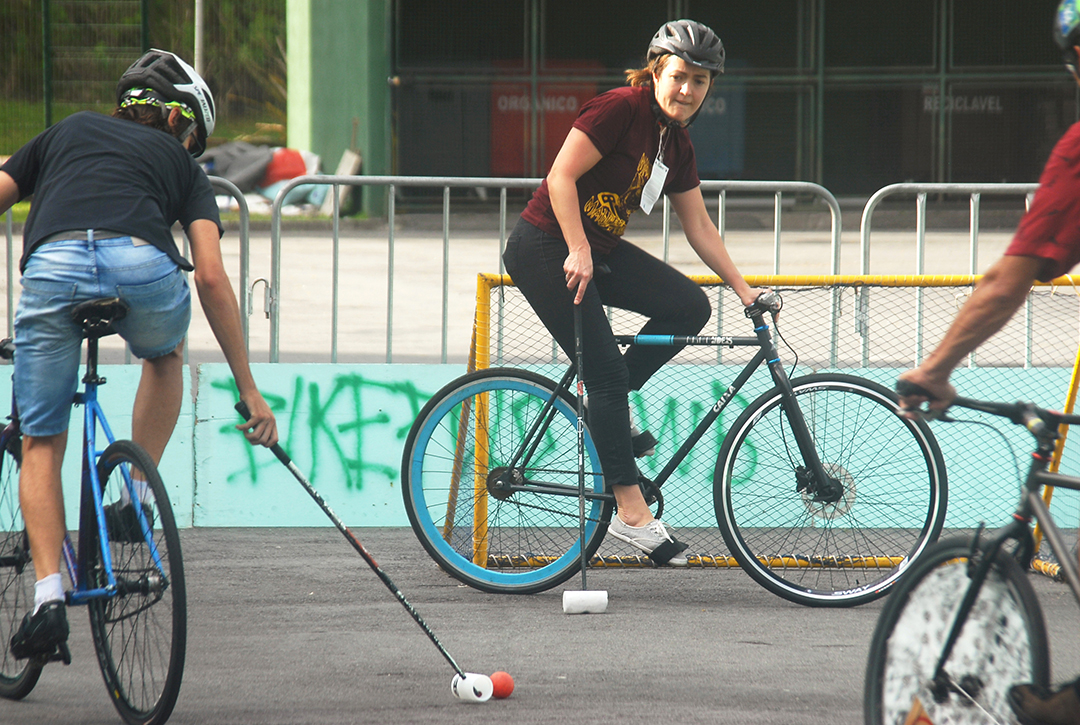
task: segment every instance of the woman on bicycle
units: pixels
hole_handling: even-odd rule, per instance
[[[251,443],[271,446],[277,439],[275,418],[254,383],[245,348],[238,305],[222,261],[220,220],[211,184],[192,157],[201,154],[214,127],[214,102],[207,83],[188,65],[169,51],[151,50],[131,66],[119,80],[113,117],[83,111],[63,119],[20,148],[0,169],[0,214],[22,198],[35,196],[24,229],[22,292],[15,319],[14,389],[23,431],[20,499],[36,576],[35,604],[10,642],[15,658],[50,654],[67,640],[68,630],[59,565],[65,526],[60,470],[66,447],[70,410],[78,381],[81,329],[71,318],[72,309],[85,300],[116,296],[131,309],[114,327],[144,364],[132,417],[132,437],[158,463],[178,419],[183,395],[183,343],[190,320],[190,293],[182,270],[192,270],[202,307],[235,378],[239,393],[253,414],[240,428]],[[179,220],[191,243],[193,265],[180,254],[170,228]],[[129,504],[108,507],[120,522],[134,513]]]
[[[646,67],[627,71],[628,86],[608,91],[584,104],[548,174],[532,198],[508,240],[504,256],[507,271],[552,335],[571,358],[574,352],[573,308],[579,304],[582,316],[584,382],[589,392],[588,421],[606,479],[616,498],[618,513],[609,527],[609,534],[649,554],[655,563],[686,566],[685,545],[675,540],[662,523],[654,519],[641,491],[631,435],[628,390],[638,390],[680,348],[632,346],[623,355],[616,344],[604,310],[606,304],[648,316],[641,334],[696,335],[712,315],[706,294],[686,276],[621,238],[631,215],[639,208],[648,215],[663,193],[670,199],[688,240],[700,258],[732,288],[744,305],[752,304],[760,292],[749,287],[730,258],[705,206],[688,129],[724,65],[725,52],[721,41],[710,28],[689,19],[663,24],[648,46]]]

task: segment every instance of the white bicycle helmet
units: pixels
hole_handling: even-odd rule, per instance
[[[117,87],[117,106],[137,104],[155,105],[165,110],[178,103],[185,116],[194,122],[195,142],[190,151],[196,158],[205,151],[207,138],[213,133],[215,122],[215,104],[210,88],[194,69],[173,53],[153,48],[129,67],[120,78]]]

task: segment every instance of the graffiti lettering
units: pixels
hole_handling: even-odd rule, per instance
[[[431,394],[420,390],[411,381],[391,382],[372,380],[356,374],[335,375],[325,392],[321,383],[296,376],[290,396],[264,394],[278,418],[282,446],[293,457],[306,456],[305,467],[314,484],[321,478],[340,477],[347,490],[361,491],[365,484],[376,481],[394,483],[398,478],[398,466],[389,464],[386,459],[372,460],[374,455],[387,453],[384,445],[372,444],[373,439],[404,441],[413,420]],[[228,481],[248,480],[258,485],[260,469],[274,464],[261,457],[263,463],[257,464],[253,449],[245,444],[246,466],[228,475]],[[227,378],[210,382],[212,387],[237,395],[234,380]],[[219,429],[223,435],[243,436],[230,422]],[[393,455],[401,453],[399,446]]]

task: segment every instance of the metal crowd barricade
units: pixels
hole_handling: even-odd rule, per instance
[[[978,242],[981,198],[983,194],[1003,196],[1025,196],[1025,207],[1029,207],[1038,183],[967,184],[963,183],[898,183],[881,188],[870,197],[863,209],[860,229],[861,275],[869,275],[871,222],[874,212],[882,200],[889,196],[916,194],[916,246],[915,275],[923,275],[926,243],[927,194],[968,194],[970,198],[969,207],[969,268],[972,275],[977,274],[978,258]],[[870,287],[863,287],[859,292],[856,325],[862,340],[864,365],[868,361],[870,348],[869,311]],[[916,348],[914,358],[915,364],[921,362],[923,354],[923,305],[923,289],[916,288]],[[1030,367],[1031,329],[1031,309],[1030,300],[1026,306],[1028,329],[1025,358]],[[968,363],[975,364],[973,356]]]
[[[270,317],[270,362],[280,362],[281,218],[281,208],[286,195],[295,187],[306,184],[332,185],[333,202],[332,295],[331,326],[331,362],[337,362],[338,348],[338,304],[340,284],[340,206],[339,187],[343,185],[354,186],[388,186],[388,263],[386,337],[386,363],[393,362],[393,296],[396,206],[396,188],[401,187],[441,187],[443,191],[443,254],[442,258],[443,272],[441,362],[447,361],[448,283],[450,188],[498,188],[500,192],[500,251],[506,242],[507,189],[531,189],[540,185],[542,179],[524,178],[419,177],[310,175],[293,178],[280,189],[272,205],[271,228],[271,280],[268,292]]]
[[[770,193],[774,194],[773,215],[773,233],[774,239],[773,262],[773,275],[780,275],[780,257],[782,226],[782,207],[784,194],[793,194],[811,195],[826,205],[831,215],[831,239],[830,274],[837,275],[840,271],[840,258],[842,223],[840,206],[834,195],[825,188],[815,183],[792,181],[735,181],[701,181],[702,194],[717,193],[719,201],[719,213],[717,225],[722,238],[726,233],[727,202],[726,197],[728,191],[744,193]],[[665,251],[666,249],[668,224],[665,224]],[[669,205],[665,203],[665,214],[669,215]]]
[[[246,310],[247,300],[247,281],[250,252],[249,243],[249,215],[247,203],[242,192],[232,183],[222,178],[210,176],[209,180],[216,191],[222,191],[229,194],[238,201],[240,209],[240,258],[239,301],[241,311]],[[5,215],[7,336],[11,338],[14,334],[15,293],[15,271],[18,265],[15,253],[13,214],[9,208]],[[248,314],[241,314],[245,346],[248,342]],[[189,243],[185,235],[183,245],[183,253],[186,258],[190,256]],[[125,362],[131,363],[130,351],[125,353]],[[188,346],[185,346],[184,355],[187,361]]]
[[[727,200],[728,191],[743,193],[773,193],[773,275],[780,275],[783,196],[789,194],[810,195],[827,206],[831,218],[830,275],[838,275],[840,271],[840,259],[842,224],[842,216],[840,206],[834,195],[823,187],[815,183],[792,181],[756,181],[737,180],[733,181],[702,181],[701,186],[702,193],[718,193],[718,213],[717,226],[722,238],[726,238],[728,205]],[[840,306],[842,302],[842,290],[838,288],[832,290],[830,322],[829,365],[836,366],[838,357]],[[665,196],[665,222],[664,226],[665,262],[669,235],[670,204]],[[718,314],[716,334],[723,334],[722,322]],[[716,351],[718,362],[724,351],[718,347]]]
[[[249,286],[250,266],[250,215],[247,201],[244,195],[236,185],[222,177],[208,176],[212,186],[216,192],[225,192],[231,196],[237,201],[239,210],[239,257],[238,302],[241,315],[242,328],[246,351],[250,352],[249,342],[250,290]],[[190,252],[188,239],[184,236],[184,254],[187,258]],[[185,346],[185,357],[187,353],[188,346]]]
[[[279,190],[271,209],[271,279],[268,291],[268,306],[270,317],[270,362],[280,362],[281,328],[282,206],[291,189],[308,184],[331,185],[333,194],[331,284],[331,362],[338,362],[338,306],[340,283],[340,186],[388,186],[388,255],[386,319],[386,362],[393,362],[394,276],[396,193],[398,187],[442,188],[443,272],[441,362],[447,362],[448,277],[450,244],[450,190],[454,188],[499,188],[499,230],[500,252],[505,245],[507,234],[507,190],[512,189],[535,189],[543,179],[528,178],[430,177],[309,175],[293,178]],[[722,235],[726,230],[727,192],[774,194],[774,268],[779,268],[781,237],[781,211],[784,194],[809,194],[823,201],[832,217],[832,242],[831,273],[839,271],[841,216],[839,204],[830,192],[817,184],[790,181],[704,181],[701,188],[704,194],[717,193],[719,202],[718,226]],[[663,225],[664,260],[668,260],[671,206],[665,197]]]

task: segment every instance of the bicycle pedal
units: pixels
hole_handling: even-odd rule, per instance
[[[643,475],[639,469],[638,474],[638,485],[641,491],[647,506],[652,506],[659,502],[661,512],[663,505],[663,496],[658,485],[653,481]]]
[[[63,662],[64,665],[70,665],[72,660],[70,650],[66,642],[57,644],[56,649],[52,654],[47,657],[47,662],[54,662],[58,661]]]
[[[635,433],[636,428],[632,427],[632,441],[633,455],[638,458],[655,455],[655,448],[658,442],[656,438],[648,431],[644,431]]]

